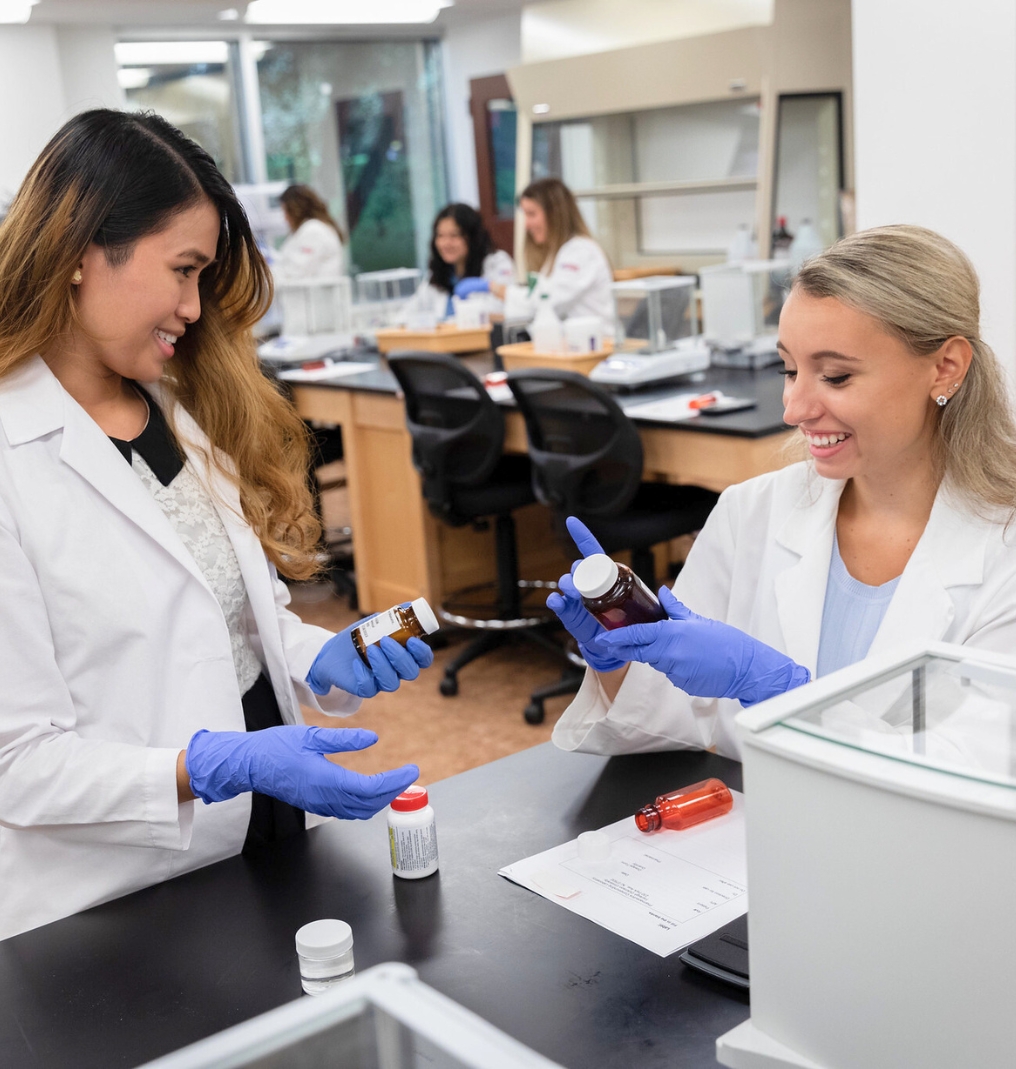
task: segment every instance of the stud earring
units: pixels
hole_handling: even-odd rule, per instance
[[[949,399],[946,395],[940,395],[935,399],[938,406],[943,407],[946,405]]]
[[[82,281],[82,273],[80,269],[77,269],[72,276],[72,284],[80,284]]]

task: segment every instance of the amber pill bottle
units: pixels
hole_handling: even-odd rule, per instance
[[[438,630],[440,625],[426,598],[417,598],[408,605],[398,605],[364,621],[351,632],[351,639],[361,658],[369,666],[367,646],[379,642],[386,634],[404,646],[412,636],[421,638]]]
[[[650,623],[667,619],[666,613],[655,596],[630,568],[613,560],[605,554],[591,554],[579,563],[572,576],[573,582],[587,609],[606,629],[611,630],[637,623]]]
[[[719,779],[711,778],[657,797],[655,802],[640,809],[635,815],[635,823],[639,830],[646,833],[655,831],[662,827],[674,830],[682,830],[702,822],[725,814],[731,810],[734,801],[729,790]]]

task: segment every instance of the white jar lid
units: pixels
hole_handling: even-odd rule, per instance
[[[572,576],[575,587],[583,598],[596,598],[607,592],[617,580],[619,572],[617,564],[608,555],[600,553],[585,557],[577,566]]]
[[[411,601],[411,607],[426,634],[431,634],[439,630],[440,624],[433,610],[425,598],[421,597]]]
[[[326,960],[343,954],[351,949],[353,945],[352,929],[348,923],[335,919],[321,919],[302,926],[296,933],[296,948],[299,955],[314,960]]]
[[[588,861],[604,861],[609,859],[611,852],[611,843],[608,835],[601,830],[582,832],[577,839],[578,859]]]

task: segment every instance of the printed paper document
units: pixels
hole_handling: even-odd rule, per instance
[[[683,831],[660,830],[649,834],[639,832],[631,816],[602,829],[612,842],[608,860],[592,862],[579,859],[577,839],[501,869],[499,874],[663,957],[673,954],[748,911],[743,794],[732,791],[734,806],[728,814]]]

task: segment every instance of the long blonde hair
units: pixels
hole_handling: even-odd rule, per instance
[[[1016,428],[1001,367],[990,347],[980,337],[979,281],[971,262],[957,246],[933,230],[911,225],[896,225],[865,230],[843,239],[803,265],[792,286],[813,297],[831,297],[876,319],[887,332],[897,337],[917,356],[934,354],[950,338],[963,337],[970,343],[974,356],[959,390],[938,413],[938,453],[944,480],[982,515],[1000,507],[1008,512],[1011,521],[1016,512]]]
[[[0,228],[0,378],[69,335],[78,324],[71,278],[88,247],[99,244],[111,266],[126,264],[138,239],[161,230],[175,213],[208,199],[221,218],[216,262],[200,275],[201,318],[180,338],[163,380],[169,392],[192,416],[211,442],[210,462],[236,485],[244,516],[279,571],[293,578],[310,578],[318,569],[319,523],[313,509],[306,477],[309,449],[307,429],[285,399],[259,370],[251,329],[271,303],[272,279],[234,192],[206,152],[158,116],[99,109],[77,115],[56,134],[33,165]]]
[[[534,242],[530,234],[526,233],[524,252],[527,271],[539,271],[545,267],[550,270],[562,245],[575,236],[591,236],[573,195],[567,186],[559,179],[551,177],[532,182],[520,194],[519,200],[530,199],[539,204],[545,215],[547,226],[546,240],[541,244]]]

